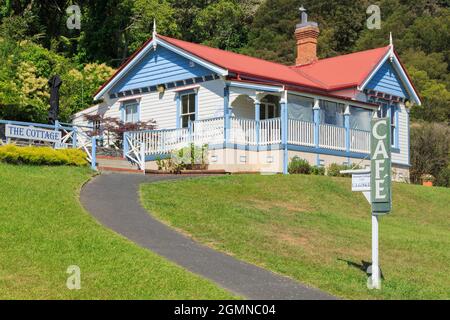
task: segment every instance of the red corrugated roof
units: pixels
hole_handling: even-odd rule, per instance
[[[338,56],[332,58],[322,59],[310,64],[302,66],[296,66],[290,67],[295,71],[304,76],[312,77],[321,82],[327,90],[334,90],[357,86],[361,84],[375,68],[384,56],[389,52],[390,46],[379,48]]]
[[[344,88],[357,86],[361,84],[389,50],[389,46],[320,60],[308,65],[300,66],[288,66],[236,53],[176,39],[160,35],[157,35],[160,39],[217,66],[228,70],[229,72],[234,73],[241,77],[253,78],[255,80],[262,80],[282,84],[307,87],[324,91],[331,91]],[[133,60],[133,59],[152,39],[148,39],[141,48],[134,53],[96,93],[97,94],[109,83],[114,79],[121,70]]]
[[[296,72],[287,66],[280,64],[244,55],[199,44],[184,41],[164,36],[158,35],[159,38],[198,57],[222,68],[226,69],[230,72],[242,75],[286,83],[296,84],[296,85],[312,87],[320,89],[322,88],[320,84]]]

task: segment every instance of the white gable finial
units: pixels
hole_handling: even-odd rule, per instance
[[[157,44],[156,38],[157,34],[156,27],[156,19],[154,19],[153,24],[153,31],[152,35],[153,45],[153,49],[156,50]]]
[[[390,32],[390,61],[392,62],[394,58],[394,48],[393,41],[392,32]]]

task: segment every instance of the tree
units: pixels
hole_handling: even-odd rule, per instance
[[[429,124],[415,124],[411,126],[411,162],[410,175],[412,183],[421,183],[421,176],[425,174],[430,174],[436,178],[441,176],[441,174],[447,174],[442,170],[446,170],[449,164],[450,146],[450,130],[448,126],[436,123],[431,123]]]
[[[229,50],[235,50],[241,47],[246,42],[247,32],[247,28],[241,24],[245,14],[239,4],[232,0],[219,0],[219,1],[210,5],[199,11],[193,21],[190,32],[196,36],[197,40],[204,44],[214,47]]]

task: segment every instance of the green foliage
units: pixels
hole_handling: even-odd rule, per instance
[[[159,157],[156,159],[156,163],[159,170],[177,174],[184,170],[193,170],[198,169],[202,170],[206,169],[207,165],[207,159],[208,145],[196,146],[193,142],[186,147],[172,152],[169,158],[165,159]]]
[[[217,47],[222,49],[231,50],[241,48],[246,41],[247,27],[241,23],[244,18],[244,13],[241,7],[231,0],[219,0],[219,1],[208,6],[198,12],[193,21],[191,32],[196,35],[197,39],[201,42],[209,46]]]
[[[345,170],[357,169],[361,169],[361,167],[357,165],[347,165],[343,164],[331,163],[327,168],[326,172],[328,176],[337,177],[350,177],[350,175],[346,174],[341,174],[340,171]]]
[[[311,169],[311,174],[316,175],[321,175],[321,176],[325,175],[325,167],[321,166],[312,166]]]
[[[86,159],[86,155],[82,150],[76,149],[62,149],[58,150],[48,147],[21,147],[13,145],[6,145],[4,146],[0,146],[0,162],[4,162],[12,164],[46,165],[59,165],[82,166],[86,166],[88,163]]]
[[[435,185],[449,188],[450,186],[450,166],[448,166],[440,171],[439,175],[437,176],[435,181]]]
[[[291,174],[310,174],[311,172],[311,166],[308,161],[297,156],[294,156],[291,160],[288,166],[288,172]]]
[[[430,124],[415,124],[411,126],[411,159],[410,178],[413,183],[421,183],[421,177],[425,174],[430,174],[437,178],[436,185],[448,186],[448,167],[450,163],[450,131],[449,127],[443,124],[432,123]]]
[[[60,91],[60,120],[69,121],[71,115],[93,104],[92,94],[107,79],[111,76],[114,70],[104,64],[91,63],[79,68],[73,61],[48,50],[37,44],[28,40],[18,42],[5,38],[0,38],[0,58],[2,62],[0,66],[0,118],[5,118],[15,120],[46,122],[49,105],[49,95],[48,79],[55,74],[59,74],[63,82]]]

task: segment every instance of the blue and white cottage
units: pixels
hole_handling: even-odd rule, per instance
[[[264,171],[286,173],[289,160],[297,155],[315,165],[327,166],[332,163],[368,165],[370,119],[374,116],[389,116],[392,124],[392,147],[393,177],[397,180],[408,180],[410,163],[408,106],[421,103],[419,96],[398,57],[391,42],[388,46],[331,58],[318,60],[316,50],[319,31],[317,23],[307,21],[307,16],[303,15],[302,22],[296,27],[297,51],[296,65],[288,66],[163,36],[156,33],[135,53],[116,72],[96,93],[95,99],[103,102],[76,114],[73,120],[74,124],[85,124],[84,114],[95,114],[118,118],[126,122],[156,120],[157,130],[129,134],[124,153],[141,146],[141,154],[145,154],[146,168],[156,168],[155,160],[190,143],[208,144],[209,168],[237,172]]]

